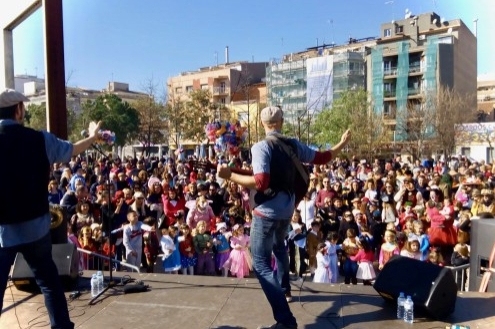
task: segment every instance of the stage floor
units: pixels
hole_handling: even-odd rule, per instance
[[[133,329],[148,328],[165,329],[182,328],[195,329],[216,328],[220,329],[255,328],[262,324],[274,324],[270,307],[256,279],[245,279],[157,274],[145,274],[117,272],[114,277],[116,282],[128,275],[150,286],[150,291],[132,294],[124,294],[122,287],[110,289],[96,301],[95,305],[87,305],[91,299],[89,288],[89,282],[92,272],[86,271],[78,283],[81,296],[69,302],[70,315],[77,328]],[[293,300],[290,306],[297,320],[300,328],[317,329],[338,328],[368,329],[401,328],[411,328],[411,325],[395,319],[395,307],[385,302],[372,287],[360,285],[328,284],[317,284],[309,282],[292,282]],[[478,328],[495,328],[495,293],[459,292],[455,312],[443,322],[422,318],[415,318],[414,328],[445,328],[446,325],[459,324],[469,325],[471,329]],[[4,299],[4,309],[0,321],[0,328],[10,329],[17,328],[49,328],[49,323],[43,301],[42,295],[19,291],[9,282]],[[136,284],[130,281],[127,286]],[[65,295],[69,298],[70,292]]]

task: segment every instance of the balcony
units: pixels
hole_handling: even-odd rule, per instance
[[[385,76],[390,75],[396,76],[397,74],[397,67],[391,67],[389,68],[385,68],[384,70],[384,74]]]
[[[396,97],[396,90],[394,89],[392,90],[384,90],[384,97],[387,98]]]
[[[230,88],[226,87],[213,87],[212,94],[215,95],[225,95],[229,93],[230,92]]]
[[[421,67],[419,63],[418,63],[413,64],[409,65],[409,73],[421,73]]]
[[[421,89],[419,88],[408,88],[408,96],[413,96],[422,94],[421,93]]]

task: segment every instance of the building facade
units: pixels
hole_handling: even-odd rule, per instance
[[[208,90],[211,95],[211,102],[216,108],[215,119],[222,120],[233,117],[244,123],[244,125],[251,127],[251,122],[256,116],[260,104],[266,103],[265,78],[267,62],[252,62],[241,61],[222,64],[216,66],[200,68],[199,70],[183,72],[180,75],[172,77],[167,80],[167,90],[168,102],[187,101],[191,92],[197,90]],[[180,143],[184,149],[195,149],[198,142],[180,139]],[[171,141],[170,145],[172,149],[176,143]],[[180,132],[175,132],[170,135],[175,135],[180,134]]]
[[[474,35],[460,19],[447,21],[435,13],[428,13],[415,16],[408,12],[404,19],[381,24],[381,36],[376,45],[372,50],[368,63],[368,78],[367,85],[372,97],[375,112],[380,113],[389,120],[389,130],[394,132],[395,139],[399,142],[408,140],[405,124],[397,125],[397,118],[407,118],[408,107],[418,108],[424,103],[426,97],[435,97],[441,86],[451,88],[464,95],[476,95],[477,59],[477,41]],[[472,109],[476,107],[473,97]]]
[[[380,28],[380,36],[376,38],[350,39],[346,45],[324,45],[284,56],[280,61],[272,60],[267,68],[267,91],[269,104],[282,106],[289,114],[298,118],[308,112],[313,115],[323,108],[330,108],[333,100],[338,98],[341,93],[347,90],[362,88],[368,91],[375,112],[383,116],[390,142],[397,143],[408,141],[409,137],[404,125],[397,122],[398,118],[407,118],[408,107],[419,108],[426,100],[426,96],[435,97],[442,86],[452,89],[461,94],[476,95],[477,59],[477,39],[460,19],[446,20],[435,13],[428,13],[417,15],[407,12],[404,19],[383,23]],[[311,73],[314,67],[320,72],[315,75]],[[476,107],[473,96],[472,109]],[[320,97],[325,102],[317,102]]]

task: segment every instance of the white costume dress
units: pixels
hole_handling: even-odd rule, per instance
[[[318,252],[316,256],[317,263],[317,267],[315,271],[314,276],[313,282],[318,283],[330,283],[332,275],[330,268],[330,259],[328,255],[324,255],[320,252]]]

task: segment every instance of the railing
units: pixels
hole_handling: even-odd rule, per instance
[[[115,270],[112,268],[110,268],[110,264],[120,265],[121,266],[126,267],[134,271],[134,270],[138,273],[140,273],[140,268],[136,266],[114,259],[115,258],[111,259],[109,256],[86,250],[81,248],[77,248],[79,259],[80,261],[79,266],[79,270],[104,270],[105,264],[107,264],[111,270]]]
[[[421,93],[421,92],[420,88],[408,88],[408,95],[417,95]]]
[[[224,94],[228,93],[229,92],[229,88],[227,87],[213,87],[213,95]]]
[[[421,69],[420,64],[414,64],[409,66],[409,73],[412,73],[421,72]]]
[[[391,68],[384,69],[384,75],[397,75],[397,67],[389,67]]]
[[[384,93],[384,97],[395,97],[396,93],[396,92],[395,88],[394,90],[385,90]]]
[[[452,267],[453,266],[446,266],[453,272],[455,280],[457,284],[459,290],[462,291],[468,291],[467,287],[466,286],[466,270],[470,268],[470,264],[466,264],[464,265]]]

